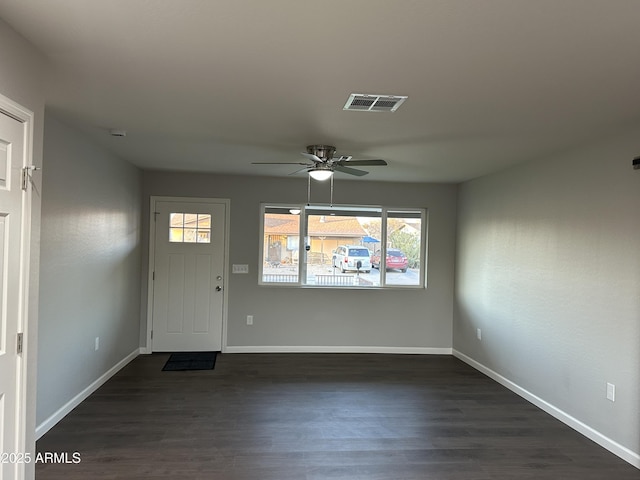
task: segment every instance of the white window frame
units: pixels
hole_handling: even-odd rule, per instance
[[[427,280],[428,209],[420,207],[395,207],[368,205],[333,205],[311,204],[290,204],[263,202],[260,206],[260,240],[258,285],[272,287],[284,287],[332,289],[363,289],[367,290],[384,289],[426,289]],[[306,284],[307,274],[306,247],[307,219],[311,212],[321,210],[332,210],[338,213],[354,210],[359,211],[380,211],[380,218],[381,223],[380,246],[381,253],[380,278],[380,285],[373,286],[355,285],[328,285]],[[298,280],[294,282],[265,282],[263,270],[265,263],[265,213],[268,208],[287,210],[299,210],[299,230],[298,261],[297,274]],[[419,280],[418,284],[386,284],[387,273],[385,264],[387,245],[387,222],[390,214],[393,219],[395,213],[420,213],[420,225]]]

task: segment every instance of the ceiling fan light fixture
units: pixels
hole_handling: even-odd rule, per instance
[[[309,176],[315,180],[324,181],[328,179],[333,175],[333,171],[328,168],[315,167],[308,170]]]

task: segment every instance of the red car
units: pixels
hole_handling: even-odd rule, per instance
[[[387,249],[386,258],[385,265],[386,263],[386,270],[395,269],[400,269],[403,273],[407,271],[408,265],[408,260],[405,254],[401,250],[389,248]],[[371,257],[371,263],[372,267],[380,269],[381,255],[381,250],[377,250]]]

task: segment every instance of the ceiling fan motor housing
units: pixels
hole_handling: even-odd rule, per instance
[[[307,153],[314,155],[321,159],[325,161],[331,160],[336,151],[336,147],[327,145],[308,145],[307,148]]]

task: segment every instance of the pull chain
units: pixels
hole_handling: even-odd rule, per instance
[[[331,175],[330,182],[330,205],[332,208],[333,204],[333,200],[334,182],[334,175]]]

